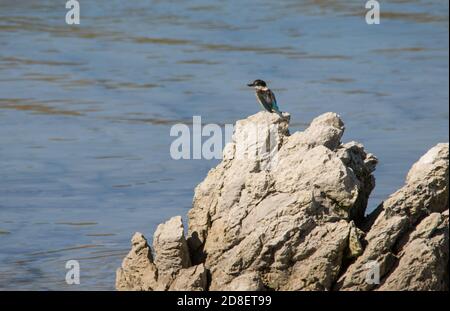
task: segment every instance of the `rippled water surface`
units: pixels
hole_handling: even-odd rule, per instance
[[[232,123],[258,111],[254,96],[244,84],[256,78],[267,79],[276,93],[281,110],[292,113],[292,129],[304,129],[312,118],[326,111],[335,111],[341,115],[346,125],[344,141],[359,140],[381,160],[376,171],[377,185],[370,202],[371,209],[402,185],[407,169],[427,150],[438,142],[448,141],[449,54],[448,1],[436,0],[382,1],[381,24],[369,26],[364,21],[364,1],[267,1],[180,1],[121,1],[115,0],[81,1],[81,26],[65,25],[65,1],[0,0],[0,289],[48,289],[105,290],[114,288],[115,271],[129,248],[129,241],[134,231],[141,231],[150,238],[157,224],[174,215],[185,215],[191,204],[193,189],[218,162],[203,160],[172,160],[169,153],[171,124],[192,121],[192,115],[201,115],[204,123]],[[77,286],[65,284],[65,261],[78,259],[81,267],[81,284]]]

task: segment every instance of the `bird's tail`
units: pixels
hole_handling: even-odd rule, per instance
[[[272,111],[276,113],[281,117],[283,117],[282,113],[279,109],[276,103],[274,103],[273,106]]]

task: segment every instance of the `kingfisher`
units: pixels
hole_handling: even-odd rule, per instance
[[[246,84],[250,87],[254,87],[256,95],[258,101],[265,110],[271,113],[276,113],[280,116],[282,117],[282,114],[277,105],[277,102],[274,94],[267,86],[266,82],[262,80],[258,79],[253,82],[249,84]]]

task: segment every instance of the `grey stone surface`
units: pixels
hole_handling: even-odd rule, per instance
[[[368,219],[364,218],[368,198],[375,185],[374,172],[378,159],[357,142],[341,143],[345,125],[336,113],[326,113],[314,119],[306,130],[289,135],[288,127],[290,116],[260,112],[236,123],[233,139],[224,149],[223,161],[209,172],[205,179],[196,187],[192,208],[188,214],[188,234],[185,240],[181,217],[175,217],[157,228],[153,240],[154,260],[144,237],[138,233],[133,238],[132,249],[117,272],[116,288],[123,290],[448,290],[448,144],[439,144],[422,157],[411,169],[406,179],[405,186],[392,195]],[[377,263],[380,277],[379,285],[367,281],[367,263]]]

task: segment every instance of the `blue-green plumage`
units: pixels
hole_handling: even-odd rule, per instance
[[[281,112],[279,109],[274,93],[269,89],[264,81],[260,80],[256,80],[252,83],[247,85],[254,87],[256,92],[256,96],[258,101],[265,110],[272,113],[276,113],[281,116]]]

